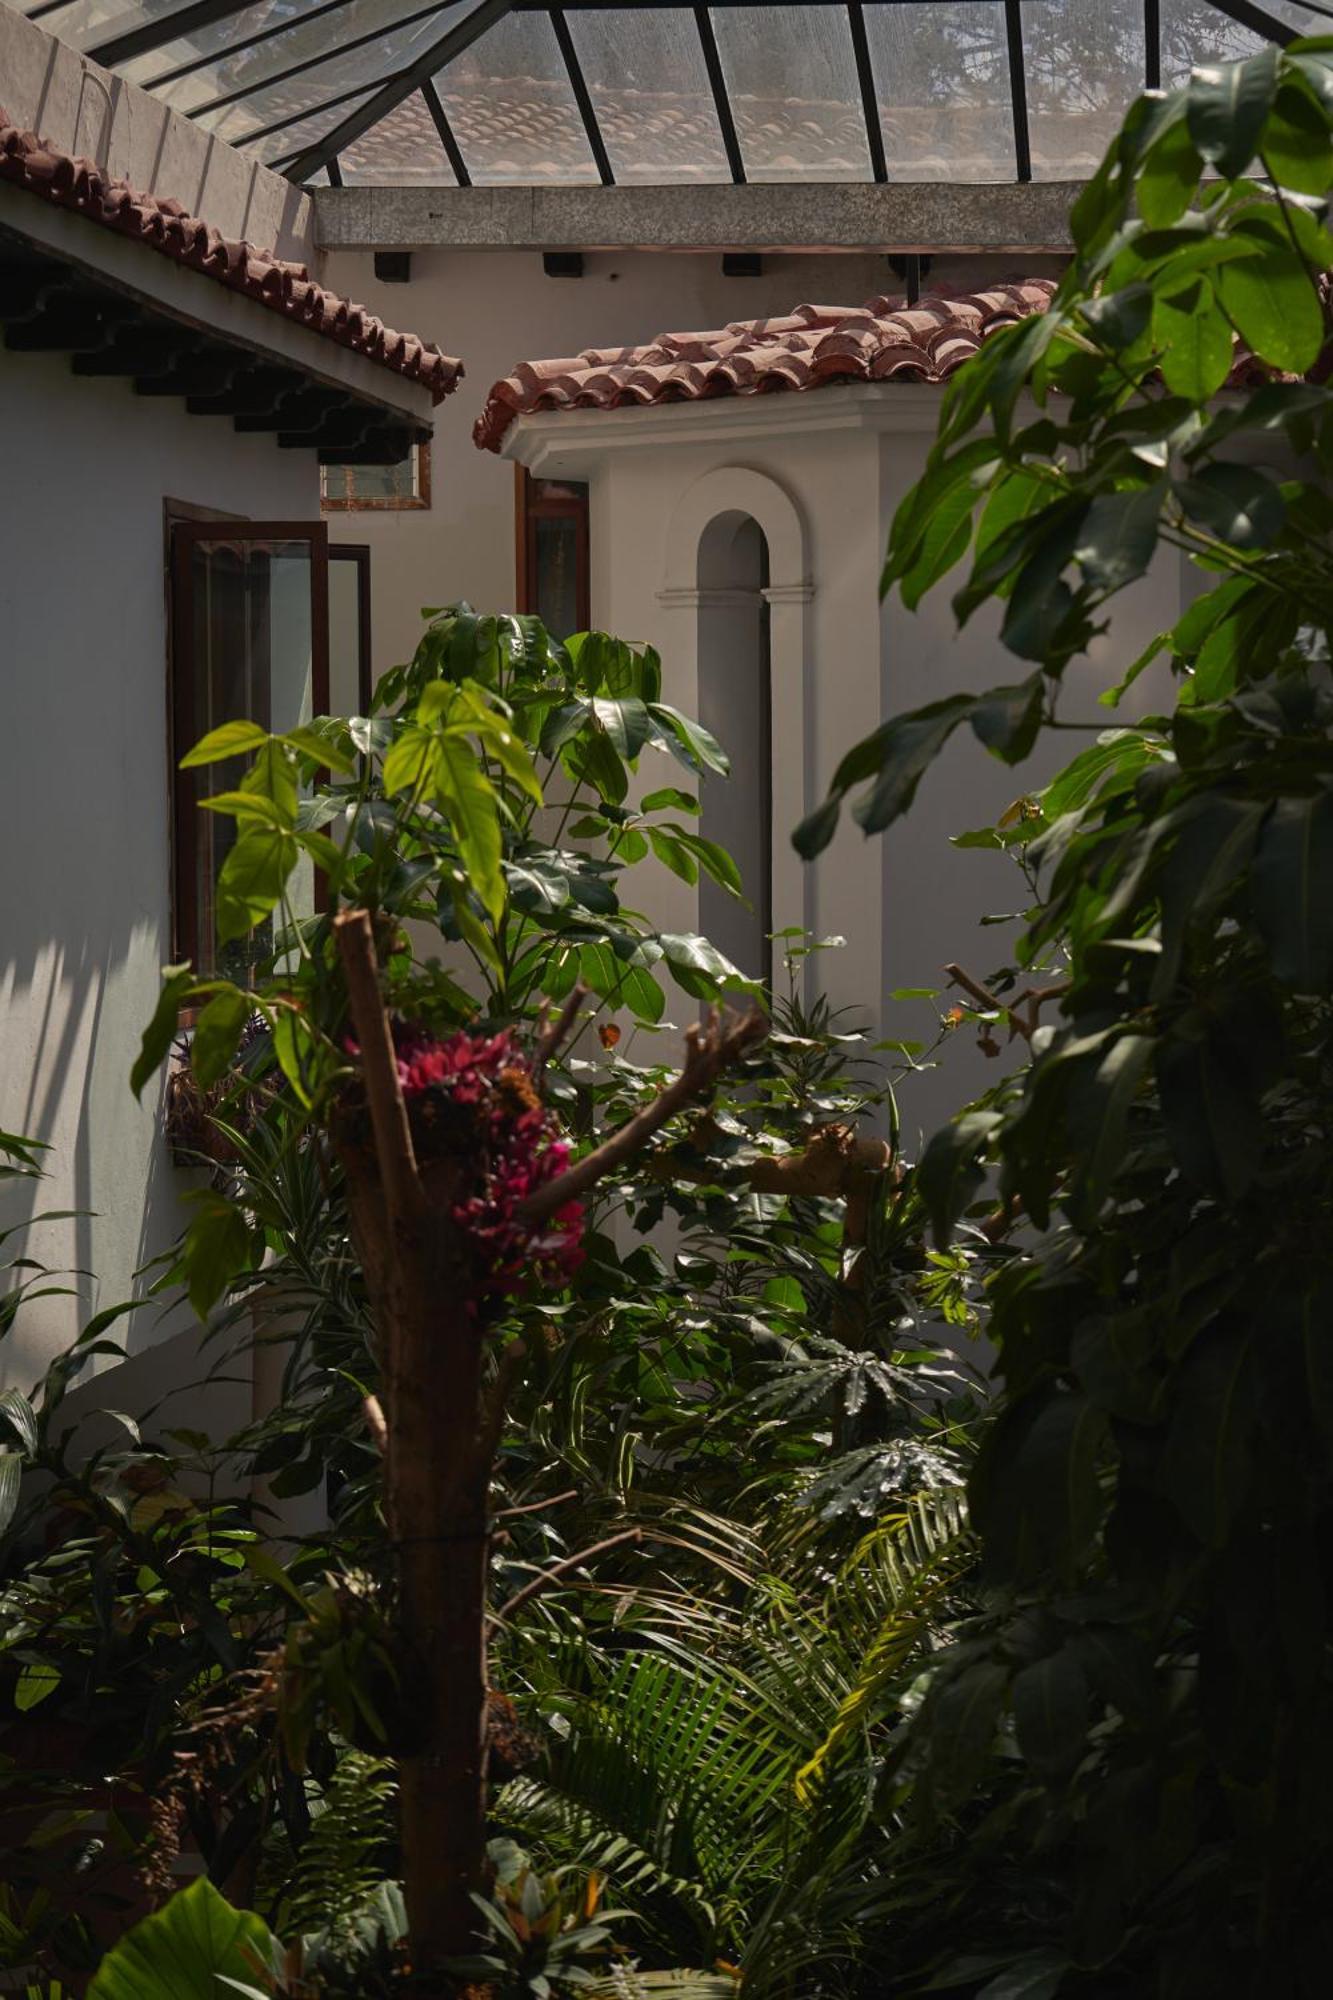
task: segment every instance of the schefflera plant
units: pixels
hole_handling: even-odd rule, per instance
[[[433,615],[413,663],[384,677],[370,717],[325,718],[278,736],[241,720],[212,731],[184,760],[195,767],[250,753],[239,785],[203,803],[238,822],[217,886],[219,940],[226,944],[280,918],[275,946],[250,988],[171,967],[131,1079],[139,1091],[172,1045],[182,1004],[200,1005],[190,1059],[200,1087],[253,1081],[251,1023],[262,1016],[272,1051],[269,1106],[283,1099],[344,1179],[350,1228],[373,1319],[382,1390],[365,1398],[366,1422],[384,1458],[384,1510],[394,1582],[392,1645],[399,1678],[400,1833],[412,1952],[423,1995],[454,1992],[450,1963],[469,1953],[485,1866],[489,1482],[508,1395],[525,1361],[521,1340],[504,1340],[505,1304],[522,1293],[563,1283],[578,1261],[584,1192],[624,1163],[767,1032],[762,1015],[726,1020],[716,1008],[688,1035],[682,1072],[622,1127],[576,1161],[541,1093],[546,1067],[573,1028],[588,989],[654,1023],[666,1003],[651,968],[665,962],[688,991],[712,1001],[742,976],[702,938],[661,933],[620,905],[618,874],[651,845],[682,874],[704,867],[739,894],[731,860],[683,823],[696,799],[672,786],[629,808],[630,777],[649,745],[671,753],[693,774],[727,765],[708,733],[662,701],[657,656],[595,633],[559,646],[534,619],[480,618],[464,607]],[[264,1252],[263,1230],[218,1187],[196,1193],[180,1267],[200,1315]],[[414,959],[407,923],[427,920],[455,949],[453,968]],[[304,856],[322,876],[316,915],[294,915],[291,879]],[[562,845],[570,820],[592,848]],[[537,1014],[535,1046],[525,1047],[524,1021]]]
[[[667,1006],[662,971],[690,996],[709,1003],[750,983],[704,936],[661,931],[621,901],[623,873],[650,855],[691,885],[705,872],[739,898],[743,888],[732,857],[697,831],[698,794],[673,783],[629,797],[645,750],[666,755],[692,780],[729,771],[725,751],[705,728],[663,700],[658,654],[595,631],[557,642],[535,617],[479,615],[465,604],[431,612],[413,660],[383,675],[367,716],[323,717],[279,735],[243,719],[216,728],[181,759],[186,769],[249,758],[243,777],[202,805],[236,820],[236,838],[221,867],[215,898],[218,940],[223,946],[275,924],[274,948],[259,960],[252,986],[171,965],[130,1081],[137,1094],[169,1053],[183,1008],[197,1008],[189,1052],[193,1079],[205,1093],[224,1085],[255,1017],[262,1017],[284,1089],[298,1113],[316,1114],[346,1071],[345,996],[330,920],[343,904],[372,911],[389,1004],[403,1017],[440,1029],[528,1020],[581,985],[604,1006],[656,1027]],[[205,1315],[231,1279],[264,1253],[241,1211],[216,1189],[196,1192],[181,1265],[194,1307]],[[317,870],[317,914],[296,915],[294,881],[302,864]],[[424,960],[409,942],[435,933],[441,949]]]

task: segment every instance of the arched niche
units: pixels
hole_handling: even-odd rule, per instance
[[[810,925],[808,883],[789,834],[813,798],[809,607],[813,595],[807,526],[796,502],[775,479],[747,468],[727,467],[706,473],[681,497],[669,526],[660,604],[682,614],[670,654],[696,687],[699,717],[720,736],[733,758],[733,777],[722,786],[711,780],[704,788],[705,832],[735,852],[755,912],[747,914],[707,883],[700,890],[700,925],[753,977],[769,972],[761,933]]]

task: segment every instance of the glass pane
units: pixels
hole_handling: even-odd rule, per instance
[[[1004,12],[1001,0],[966,0],[962,3],[922,7],[870,5],[864,11],[890,181],[956,180],[967,183],[1012,181],[1015,171],[1012,105]]]
[[[550,20],[544,14],[508,14],[434,79],[473,180],[482,185],[550,181],[566,183],[597,182],[598,176]]]
[[[853,49],[845,11],[838,6],[712,7],[710,12],[748,178],[758,181],[869,180],[871,170]]]
[[[533,592],[535,613],[555,637],[565,639],[580,628],[579,555],[583,514],[572,511],[563,513],[536,513],[532,516]],[[558,488],[560,495],[586,499],[586,488],[571,483]],[[533,499],[539,501],[542,487],[534,487]]]
[[[421,94],[417,91],[339,154],[339,165],[345,184],[386,185],[456,185],[455,178],[433,120]]]
[[[1033,177],[1039,180],[1082,180],[1094,174],[1130,103],[1145,88],[1146,66],[1143,0],[1026,0],[1022,10]]]
[[[188,0],[139,0],[139,4],[127,6],[124,0],[71,0],[42,17],[37,24],[74,48],[83,49],[95,46],[110,38],[154,22],[167,19]],[[31,6],[25,4],[23,11],[31,12]]]
[[[1172,88],[1186,81],[1193,67],[1220,61],[1242,60],[1260,51],[1266,44],[1265,39],[1221,13],[1209,0],[1160,0],[1161,36],[1161,71],[1163,87]],[[1272,4],[1267,10],[1278,16],[1281,7]]]
[[[278,130],[253,140],[243,135],[233,138],[232,143],[244,148],[246,157],[272,164],[292,156],[326,136],[351,112],[364,103],[371,93],[367,90],[304,117],[298,117]],[[282,116],[280,110],[274,110],[273,117]]]
[[[239,23],[235,18],[175,42],[149,60],[157,64],[155,94],[178,110],[191,111],[242,91],[248,94],[234,106],[236,115],[249,121],[238,130],[272,122],[291,104],[301,107],[319,103],[353,84],[377,82],[412,59],[421,45],[438,40],[454,19],[465,13],[471,0],[455,0],[455,4],[411,25],[401,25],[404,15],[421,11],[406,0],[350,0],[333,13],[298,22],[250,47],[240,47]],[[218,58],[169,81],[172,73],[211,48],[218,50]],[[242,19],[247,33],[274,24],[247,14]],[[283,84],[280,79],[296,65],[326,56]],[[208,127],[230,137],[231,129],[223,118]]]
[[[119,66],[117,71],[142,87],[151,88],[173,79],[181,69],[232,54],[238,65],[244,64],[249,53],[245,46],[261,36],[268,38],[257,47],[268,47],[271,41],[286,42],[299,25],[311,15],[322,12],[326,29],[335,30],[345,11],[342,7],[329,14],[329,0],[259,0],[239,14],[197,28]],[[335,38],[330,31],[325,46]]]
[[[190,551],[191,658],[181,666],[190,676],[188,697],[194,740],[227,721],[248,718],[273,731],[291,728],[311,714],[313,669],[312,552],[307,540],[265,541],[220,538],[193,542]],[[219,871],[236,837],[236,823],[226,815],[196,810],[193,814],[196,963],[242,982],[268,945],[261,933],[219,948],[216,944],[216,887]],[[235,786],[247,765],[240,757],[191,773],[189,791],[195,800]]]
[[[730,176],[701,46],[691,13],[687,9],[639,8],[628,10],[573,11],[566,16],[616,179],[618,183],[727,182]]]

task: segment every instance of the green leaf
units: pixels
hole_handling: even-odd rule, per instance
[[[218,939],[223,943],[246,935],[269,915],[282,895],[301,853],[294,835],[264,826],[244,833],[226,855],[218,876],[216,906]]]
[[[130,1076],[130,1086],[136,1097],[140,1096],[145,1083],[165,1059],[179,1031],[180,1008],[194,985],[194,974],[188,965],[165,967],[163,974],[164,982],[153,1017],[142,1036],[140,1052],[133,1065]]]
[[[974,704],[970,719],[973,732],[986,748],[1009,764],[1020,762],[1029,754],[1040,728],[1044,702],[1044,683],[1041,674],[1036,674],[1024,682],[1011,686],[991,689]]]
[[[841,795],[834,793],[800,821],[791,836],[793,848],[806,860],[812,860],[827,847],[837,829],[841,811]]]
[[[923,775],[960,724],[970,719],[977,707],[975,697],[959,694],[898,717],[857,748],[860,752],[873,748],[878,770],[871,792],[855,809],[855,817],[867,833],[882,831],[908,810]],[[857,752],[853,751],[835,776],[835,784],[844,789],[841,776]]]
[[[683,842],[671,831],[655,826],[647,829],[649,842],[656,857],[668,870],[691,886],[697,884],[699,873],[698,863]]]
[[[1330,142],[1327,114],[1308,90],[1286,81],[1279,90],[1262,139],[1262,156],[1266,167],[1280,187],[1323,198],[1333,183],[1333,147]]]
[[[1234,179],[1244,174],[1255,156],[1261,132],[1277,89],[1278,50],[1271,45],[1246,61],[1195,69],[1188,86],[1186,112],[1190,140],[1204,162],[1213,165],[1224,178]]]
[[[21,1712],[28,1712],[52,1695],[60,1685],[62,1676],[58,1668],[50,1662],[29,1662],[23,1666],[16,1685],[14,1697],[15,1708]]]
[[[198,1082],[206,1089],[218,1080],[230,1066],[242,1033],[254,1009],[254,996],[238,988],[233,987],[216,994],[203,1009],[194,1028],[191,1044],[191,1064]]]
[[[23,1459],[20,1453],[0,1449],[0,1535],[7,1530],[16,1512],[19,1499]]]
[[[1219,266],[1213,280],[1222,306],[1238,333],[1258,358],[1285,372],[1303,375],[1315,366],[1322,350],[1325,336],[1324,310],[1310,273],[1293,251],[1269,246],[1257,255]]]
[[[1181,1170],[1198,1186],[1231,1200],[1239,1199],[1254,1178],[1263,1141],[1262,1110],[1231,1059],[1208,1042],[1179,1039],[1158,1044],[1156,1064],[1166,1133]]]
[[[436,779],[436,797],[447,815],[472,888],[494,923],[499,921],[504,908],[506,891],[502,865],[503,842],[495,793],[466,738],[450,731],[440,739]]]
[[[650,735],[650,716],[646,705],[634,695],[619,699],[595,698],[592,705],[596,721],[605,732],[620,757],[632,762]]]
[[[1184,119],[1176,119],[1147,152],[1135,187],[1140,213],[1151,228],[1167,227],[1176,223],[1189,207],[1200,182],[1202,163]]]
[[[104,1957],[87,1991],[87,2000],[219,2000],[218,1978],[253,1979],[255,1958],[268,1963],[273,1941],[266,1925],[253,1913],[234,1909],[202,1875],[187,1888],[174,1895],[163,1908],[136,1924]]]
[[[310,1108],[318,1091],[324,1068],[324,1048],[306,1016],[295,1006],[280,1006],[273,1013],[271,1033],[275,1056],[283,1073],[301,1104]]]
[[[945,1808],[964,1799],[972,1789],[991,1751],[1009,1681],[1009,1669],[999,1662],[983,1660],[969,1664],[962,1672],[951,1674],[929,1691],[920,1726],[932,1749],[926,1776],[931,1798],[937,1808]]]
[[[733,895],[739,897],[743,894],[743,886],[739,868],[730,854],[719,844],[678,826],[672,826],[668,830],[673,833],[680,844],[696,857],[702,870]],[[623,844],[620,853],[626,853]]]
[[[16,1387],[0,1392],[0,1416],[7,1421],[19,1439],[26,1453],[30,1456],[36,1453],[40,1441],[35,1413],[28,1397]]]
[[[239,822],[256,821],[284,830],[290,830],[294,824],[295,813],[284,809],[283,804],[260,793],[231,790],[198,801],[201,809],[219,812],[235,817]]]
[[[647,813],[666,810],[682,811],[695,815],[700,811],[698,798],[673,786],[655,790],[645,795],[640,803],[640,812]]]
[[[669,704],[655,702],[648,704],[648,713],[659,728],[653,733],[689,768],[700,773],[710,770],[724,776],[730,773],[730,761],[722,746],[701,724],[686,717]]]
[[[1211,1326],[1192,1343],[1173,1385],[1174,1411],[1158,1461],[1162,1487],[1199,1540],[1218,1548],[1225,1544],[1230,1524],[1247,1505],[1252,1442],[1257,1424],[1257,1372],[1253,1351],[1254,1325]]]
[[[199,1190],[187,1197],[193,1215],[182,1243],[179,1266],[193,1308],[200,1320],[205,1319],[234,1277],[250,1265],[250,1234],[244,1214],[239,1207],[212,1190]]]
[[[1221,540],[1238,549],[1268,549],[1282,531],[1286,510],[1281,491],[1269,478],[1251,467],[1217,462],[1203,467],[1195,476],[1175,482],[1173,491],[1184,512]]]
[[[417,723],[409,721],[401,730],[385,757],[383,768],[384,790],[391,796],[405,792],[418,799],[432,795],[437,787],[441,753],[439,735]]]
[[[340,720],[326,717],[283,733],[283,741],[300,754],[314,759],[319,766],[348,775],[356,771],[356,760],[344,747],[347,726]]]
[[[1251,883],[1256,921],[1266,940],[1274,976],[1285,985],[1303,994],[1327,994],[1333,973],[1333,793],[1323,790],[1311,797],[1279,800],[1262,829],[1254,856]]]
[[[941,1247],[947,1246],[954,1225],[984,1186],[985,1175],[982,1159],[992,1136],[1002,1122],[998,1113],[970,1110],[932,1135],[916,1173],[916,1183],[926,1203],[936,1243]]]
[[[1232,365],[1234,337],[1231,325],[1218,307],[1214,291],[1206,277],[1199,276],[1183,290],[1171,294],[1159,293],[1153,303],[1152,342],[1159,355],[1162,374],[1170,390],[1197,405],[1205,403],[1223,386]]]
[[[1090,1225],[1099,1212],[1123,1157],[1129,1111],[1154,1054],[1155,1042],[1147,1035],[1128,1033],[1120,1036],[1100,1059],[1086,1088],[1073,1088],[1068,1112],[1075,1167],[1076,1198],[1083,1221]]]
[[[1040,1779],[1055,1784],[1069,1777],[1085,1749],[1090,1691],[1078,1657],[1071,1647],[1066,1647],[1022,1669],[1014,1678],[1012,1693],[1015,1722],[1020,1750]]]
[[[205,766],[245,752],[258,750],[269,741],[268,732],[253,721],[242,719],[223,724],[206,735],[181,760],[181,769]]]
[[[704,937],[691,934],[673,934],[661,933],[658,939],[663,955],[679,985],[695,998],[713,999],[722,988],[737,986],[757,991],[756,982],[749,980]]]

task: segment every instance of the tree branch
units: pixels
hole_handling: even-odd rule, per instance
[[[539,1084],[544,1070],[563,1044],[588,993],[588,988],[580,981],[574,986],[554,1024],[548,1026],[544,1021],[533,1064],[533,1080]]]
[[[333,929],[344,972],[351,1019],[358,1043],[379,1170],[391,1221],[401,1221],[425,1208],[425,1199],[416,1164],[407,1112],[401,1089],[391,1031],[380,988],[371,918],[366,909],[351,909],[334,917]]]
[[[769,1023],[757,1008],[738,1019],[711,1010],[708,1019],[687,1031],[685,1061],[679,1075],[648,1105],[597,1148],[518,1205],[517,1214],[530,1227],[537,1226],[645,1147],[653,1135],[677,1112],[711,1092],[723,1070],[767,1036]]]
[[[522,1606],[575,1569],[581,1567],[595,1557],[623,1544],[643,1541],[643,1530],[635,1527],[612,1536],[553,1565],[533,1578],[513,1595],[498,1612],[492,1615],[493,1622],[502,1623],[514,1615]]]

